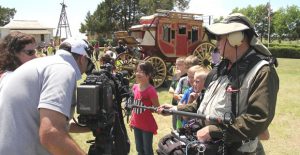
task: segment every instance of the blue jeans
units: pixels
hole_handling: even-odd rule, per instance
[[[142,131],[142,130],[137,128],[133,128],[134,130],[135,141],[136,145],[136,149],[138,153],[138,155],[153,155],[153,149],[152,145],[153,139],[153,133],[151,132]]]

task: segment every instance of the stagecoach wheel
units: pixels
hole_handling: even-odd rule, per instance
[[[152,78],[154,83],[154,87],[157,88],[162,85],[167,75],[167,68],[165,63],[161,58],[157,57],[150,57],[145,60],[146,61],[150,62],[153,66],[154,70],[154,74]]]
[[[115,65],[116,69],[118,72],[121,71],[126,70],[128,72],[128,76],[126,76],[130,79],[133,79],[135,77],[134,72],[136,66],[136,62],[137,62],[136,58],[134,58],[134,56],[128,53],[123,53],[119,54],[115,60]]]
[[[200,65],[207,67],[211,69],[211,59],[212,61],[211,54],[211,53],[214,49],[215,47],[216,46],[211,43],[205,42],[207,43],[202,43],[194,50],[193,55],[197,56],[200,60]]]

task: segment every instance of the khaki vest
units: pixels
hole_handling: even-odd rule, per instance
[[[214,117],[218,117],[223,118],[225,113],[232,113],[232,102],[231,98],[232,96],[232,92],[228,91],[228,87],[230,82],[227,75],[219,77],[215,80],[210,83],[207,90],[206,89],[205,95],[198,109],[197,113],[207,115]],[[238,104],[236,104],[236,117],[246,112],[248,105],[248,96],[251,85],[255,76],[260,69],[264,66],[270,63],[265,60],[261,60],[248,72],[244,79],[240,89]],[[242,152],[254,152],[256,149],[258,141],[258,137],[254,140],[241,141],[243,144],[238,150]],[[206,126],[212,123],[206,122]]]

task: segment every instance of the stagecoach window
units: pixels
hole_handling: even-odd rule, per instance
[[[191,31],[188,31],[188,40],[191,40]]]
[[[179,27],[179,29],[178,33],[181,34],[186,34],[186,26],[184,25],[179,25],[178,29]]]
[[[172,32],[171,37],[173,39],[175,39],[175,30],[170,31]]]
[[[193,26],[192,29],[192,34],[191,39],[192,37],[192,42],[194,42],[198,40],[198,27],[197,26]]]
[[[164,25],[163,28],[163,40],[169,42],[170,42],[171,34],[171,30],[170,25]]]

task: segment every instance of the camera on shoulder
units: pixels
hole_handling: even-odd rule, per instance
[[[130,93],[129,84],[129,80],[125,77],[127,76],[125,72],[113,73],[112,71],[113,67],[109,63],[102,66],[100,71],[94,71],[88,75],[86,79],[81,85],[77,86],[77,105],[78,121],[79,125],[89,127],[92,131],[96,139],[89,142],[92,142],[88,154],[102,154],[100,153],[109,154],[124,154],[128,153],[130,148],[129,141],[124,123],[121,104],[124,98],[128,98]],[[124,146],[120,149],[115,149],[116,146]]]

